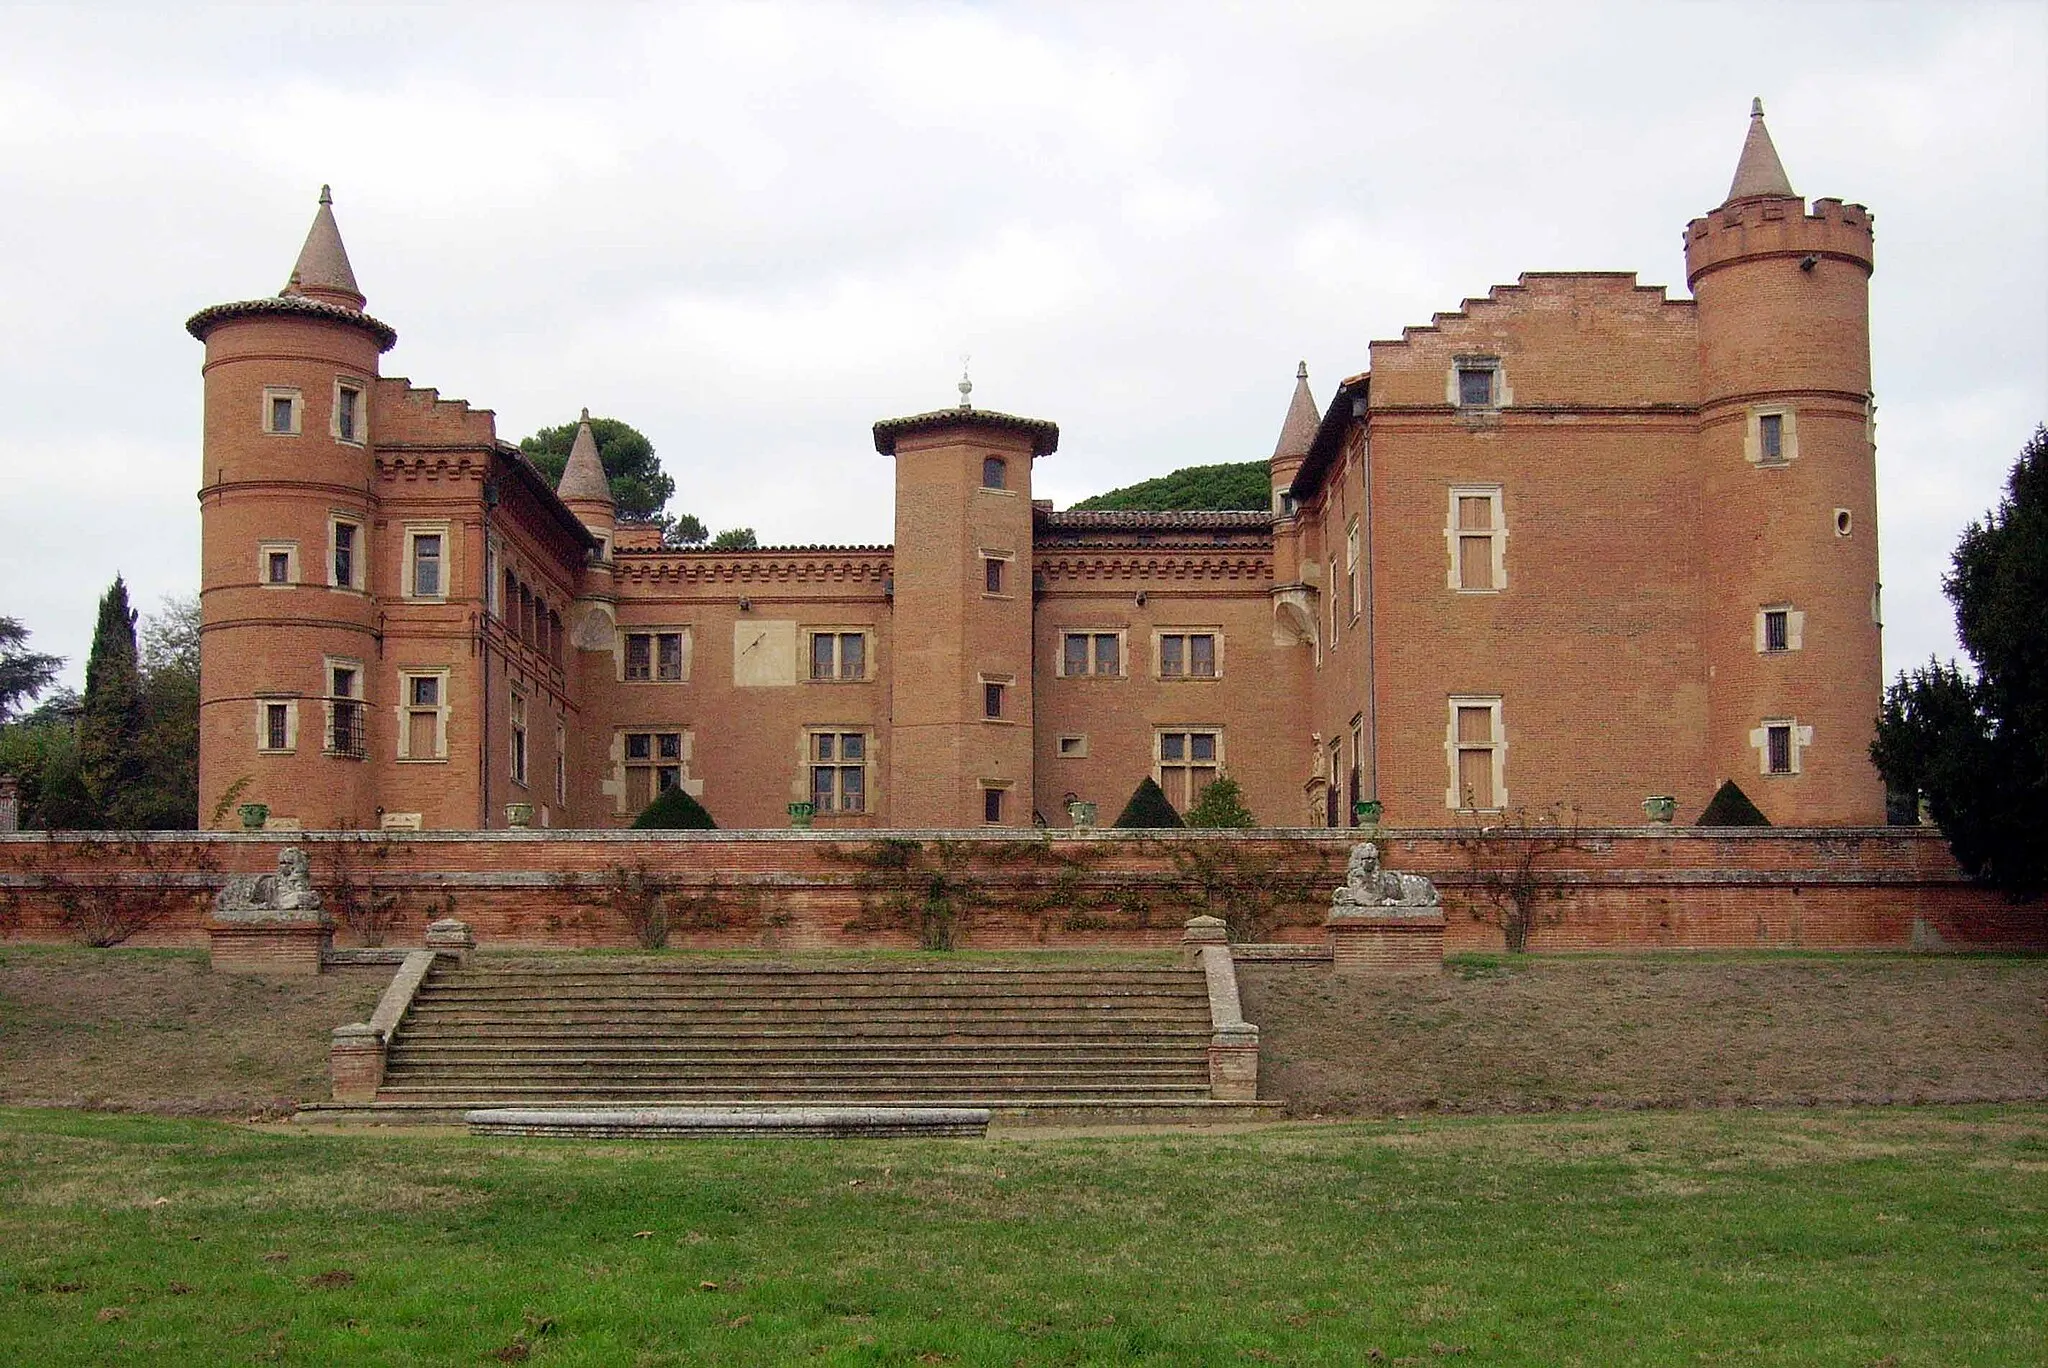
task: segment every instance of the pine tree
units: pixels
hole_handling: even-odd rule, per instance
[[[102,600],[86,673],[86,684],[79,726],[79,768],[94,825],[124,829],[134,826],[137,813],[145,806],[147,773],[142,744],[144,715],[135,626],[137,615],[130,606],[125,582],[118,576]]]
[[[1241,789],[1235,780],[1225,774],[1204,787],[1197,799],[1185,815],[1185,825],[1192,828],[1250,829],[1258,825],[1254,816],[1243,800]]]
[[[1141,781],[1113,825],[1121,829],[1143,829],[1182,828],[1185,824],[1155,780],[1148,776]]]

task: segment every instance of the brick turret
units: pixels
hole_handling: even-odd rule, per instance
[[[892,826],[945,828],[983,825],[1030,826],[1033,802],[1033,554],[1032,461],[1057,449],[1056,424],[972,408],[965,379],[960,407],[875,423],[875,447],[896,461],[891,749],[883,761],[893,790],[886,796]]]
[[[1688,282],[1696,296],[1701,386],[1702,548],[1707,577],[1708,761],[1714,777],[1734,777],[1776,823],[1882,822],[1883,790],[1867,753],[1882,686],[1877,602],[1875,464],[1871,433],[1868,283],[1873,264],[1871,218],[1863,206],[1822,198],[1808,211],[1783,170],[1757,102],[1728,200],[1685,229]]]
[[[393,329],[365,313],[324,185],[313,225],[286,287],[278,296],[213,306],[190,318],[187,330],[205,344],[201,596],[202,638],[200,811],[203,817],[238,783],[240,798],[313,825],[374,824],[371,791],[362,765],[322,765],[323,754],[362,758],[377,728],[371,664],[378,656],[376,611],[370,593],[369,541],[375,524],[371,443],[380,354],[396,343]]]

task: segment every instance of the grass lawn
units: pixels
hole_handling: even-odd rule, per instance
[[[0,1112],[0,1363],[52,1365],[120,1363],[659,1364],[1654,1364],[1887,1365],[2041,1364],[2048,1341],[2048,1106],[2016,1104],[1937,1110],[1633,1113],[1419,1120],[1202,1133],[926,1142],[607,1142],[476,1140],[452,1133],[318,1133],[187,1120],[21,1110]]]

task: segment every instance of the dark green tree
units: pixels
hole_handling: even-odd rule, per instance
[[[119,575],[101,601],[86,673],[86,683],[78,731],[80,773],[99,825],[132,830],[146,795],[142,791],[147,779],[142,746],[144,727],[143,694],[135,627],[137,615],[130,605],[125,583]]]
[[[1694,825],[1706,827],[1755,827],[1773,825],[1734,780],[1726,780],[1716,791]]]
[[[1269,463],[1256,461],[1182,468],[1163,476],[1100,494],[1073,504],[1078,510],[1226,511],[1230,510],[1265,511],[1272,505]]]
[[[60,687],[49,692],[33,711],[0,728],[0,773],[14,776],[19,786],[20,818],[23,828],[74,828],[91,823],[92,815],[78,775],[77,723],[80,701],[75,691]]]
[[[1235,780],[1225,774],[1205,786],[1185,815],[1185,826],[1196,828],[1250,829],[1259,825],[1243,799],[1241,788]]]
[[[758,545],[756,534],[752,528],[742,527],[722,531],[711,539],[710,546],[715,550],[755,549]]]
[[[1974,877],[2018,894],[2037,894],[2048,887],[2048,685],[2048,459],[2048,428],[2037,428],[2012,469],[1998,507],[1963,532],[1942,585],[1955,608],[1959,639],[1976,666],[1975,677],[1936,662],[1899,677],[1887,690],[1870,754],[1890,791],[1923,796],[1961,865]]]
[[[129,812],[132,825],[146,829],[194,829],[198,823],[199,606],[196,596],[166,597],[160,611],[142,618],[140,662],[143,704],[142,758],[146,777]]]
[[[674,490],[674,480],[663,471],[650,439],[622,420],[592,417],[589,422],[620,518],[635,521],[659,521]],[[544,428],[521,441],[520,450],[554,484],[560,481],[579,423],[573,421],[563,425]]]
[[[32,652],[25,648],[29,632],[17,619],[0,616],[0,725],[11,719],[20,705],[29,701],[53,682],[63,660],[59,657]]]
[[[672,830],[717,830],[716,822],[698,800],[678,787],[673,787],[658,795],[632,822],[633,829]]]
[[[1155,780],[1148,776],[1141,781],[1113,825],[1120,829],[1141,829],[1182,828],[1185,824]]]

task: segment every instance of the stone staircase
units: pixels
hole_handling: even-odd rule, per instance
[[[313,1112],[382,1112],[380,1119],[449,1120],[476,1106],[916,1105],[986,1107],[1013,1119],[1174,1121],[1263,1115],[1262,1104],[1213,1102],[1209,1075],[1210,1005],[1201,970],[1175,967],[722,964],[687,966],[600,966],[567,963],[526,968],[433,968],[392,1036],[375,1104],[317,1106]]]

